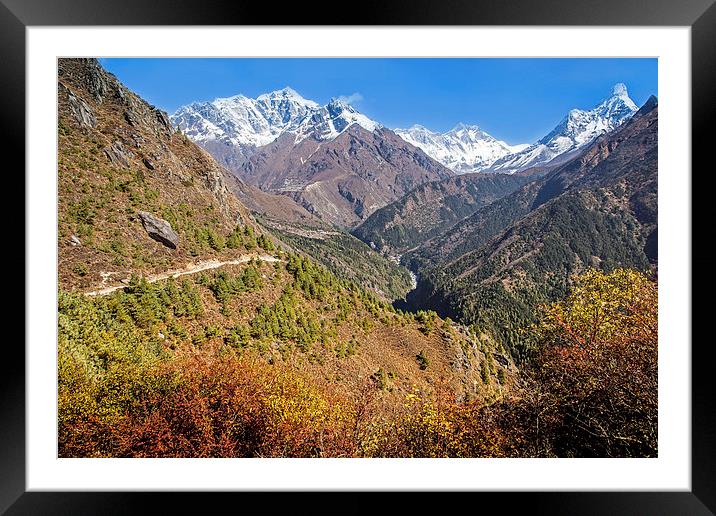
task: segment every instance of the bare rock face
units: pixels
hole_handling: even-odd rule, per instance
[[[113,165],[125,168],[129,167],[129,159],[132,155],[131,151],[125,148],[121,141],[115,141],[112,145],[104,148],[103,150],[108,159]]]
[[[168,222],[147,212],[141,211],[138,214],[146,231],[151,238],[173,249],[177,248],[179,237]]]
[[[58,60],[58,70],[59,76],[64,77],[71,78],[74,83],[81,86],[83,90],[90,94],[94,101],[101,104],[111,87],[111,83],[110,74],[106,73],[96,58],[81,58],[77,59],[62,59]]]
[[[88,90],[93,96],[98,103],[101,103],[110,89],[110,85],[107,75],[102,68],[97,59],[89,58],[87,62],[85,82]]]
[[[78,124],[84,128],[92,128],[96,127],[96,118],[92,109],[85,101],[78,97],[71,91],[59,82],[58,87],[61,93],[64,93],[67,97],[68,104],[72,115],[78,123]]]
[[[166,113],[156,108],[154,112],[157,120],[162,127],[167,130],[172,131],[173,129],[172,125]]]

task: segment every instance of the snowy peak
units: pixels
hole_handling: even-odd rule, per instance
[[[628,93],[626,85],[623,83],[617,83],[613,86],[612,91],[612,96],[623,96],[628,97]]]
[[[480,171],[488,167],[499,158],[514,152],[514,148],[506,143],[495,138],[482,130],[479,126],[459,123],[452,129],[444,133],[434,132],[420,125],[414,125],[408,129],[395,129],[396,133],[407,142],[420,148],[427,154],[452,170],[457,173],[464,173]]]
[[[333,139],[354,122],[371,131],[379,125],[344,102],[334,98],[328,105],[322,106],[311,100],[306,99],[290,87],[285,88],[260,95],[254,99],[239,94],[228,98],[219,98],[209,102],[196,102],[179,108],[171,118],[172,122],[193,140],[202,143],[218,142],[233,146],[253,148],[262,146],[272,142],[285,133],[295,133],[297,142],[312,136],[319,140]]]
[[[612,131],[637,111],[637,107],[628,95],[626,86],[622,83],[617,83],[612,89],[612,95],[601,102],[591,110],[572,109],[554,130],[537,143],[553,147],[555,151],[561,149],[565,143],[561,140],[566,137],[571,140],[571,147],[579,147],[590,142],[599,135]]]
[[[544,165],[565,153],[578,149],[586,145],[602,134],[613,131],[633,115],[637,111],[637,107],[628,94],[627,86],[623,83],[617,83],[612,87],[611,94],[591,110],[573,109],[566,116],[551,132],[534,144],[520,151],[504,157],[496,161],[491,167],[492,171],[512,173],[536,166]]]
[[[475,142],[479,140],[492,141],[497,141],[496,139],[487,133],[482,131],[478,125],[469,125],[462,123],[458,123],[455,127],[446,133],[446,135],[450,135],[465,142]]]
[[[294,102],[298,104],[318,106],[315,102],[306,99],[290,87],[285,87],[283,88],[272,92],[259,95],[256,100],[260,102],[270,102],[286,100]]]
[[[369,131],[373,131],[381,125],[370,119],[355,109],[344,101],[337,98],[332,98],[326,106],[318,108],[313,112],[311,116],[306,118],[295,131],[297,143],[309,137],[313,137],[318,140],[331,140],[335,138],[353,124],[357,124]]]
[[[481,132],[479,126],[475,125],[470,125],[460,122],[447,133],[453,133],[453,134],[461,132]]]

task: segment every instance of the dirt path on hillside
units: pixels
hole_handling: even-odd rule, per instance
[[[258,259],[265,262],[276,262],[281,260],[269,255],[259,255],[253,254],[243,256],[238,259],[225,261],[213,260],[202,261],[191,265],[183,269],[177,269],[147,276],[146,277],[147,282],[151,283],[171,278],[175,278],[221,267],[227,265],[236,265],[246,263],[254,259]],[[109,294],[117,290],[126,288],[128,284],[120,284],[88,292],[84,295],[91,296],[100,296]]]

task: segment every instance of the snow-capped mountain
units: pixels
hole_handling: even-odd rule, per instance
[[[290,131],[296,133],[296,143],[312,135],[319,140],[332,140],[340,134],[347,128],[354,123],[359,125],[370,132],[382,126],[356,110],[351,106],[339,99],[333,98],[326,106],[322,107],[315,111],[309,116],[303,119],[295,131]]]
[[[628,95],[627,87],[622,83],[618,83],[613,87],[611,95],[594,108],[590,110],[572,109],[568,114],[551,132],[534,144],[519,152],[502,157],[493,163],[489,170],[494,172],[513,173],[535,166],[545,165],[559,157],[578,149],[589,143],[602,134],[610,132],[618,127],[637,111],[637,107]]]
[[[487,168],[501,157],[524,150],[529,144],[511,146],[503,141],[497,139],[485,132],[475,125],[467,125],[460,123],[450,131],[443,133],[434,132],[420,125],[414,125],[407,129],[395,129],[396,133],[407,142],[420,148],[427,154],[449,168],[458,173],[476,172]]]
[[[225,98],[219,98],[209,102],[196,102],[179,108],[171,117],[172,122],[177,126],[191,139],[201,144],[211,144],[220,143],[245,149],[256,148],[270,143],[285,133],[295,133],[297,142],[312,136],[319,140],[329,140],[334,138],[354,122],[371,131],[380,125],[338,99],[333,99],[325,107],[304,98],[289,87],[262,95],[254,99],[241,95]]]

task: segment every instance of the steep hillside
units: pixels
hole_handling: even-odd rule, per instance
[[[93,59],[60,59],[58,67],[58,227],[59,279],[61,288],[82,288],[120,281],[132,273],[149,272],[180,266],[199,257],[236,256],[246,249],[226,249],[226,238],[239,225],[251,227],[253,223],[248,211],[227,188],[223,171],[209,155],[172,127],[165,113],[149,105],[121,84]]]
[[[635,115],[634,120],[610,135],[603,135],[581,153],[564,164],[553,169],[534,168],[536,180],[527,183],[521,188],[489,205],[480,209],[437,238],[425,242],[417,249],[405,256],[414,268],[425,264],[450,261],[466,253],[479,248],[500,232],[541,205],[571,189],[585,188],[614,181],[621,177],[629,178],[629,187],[635,190],[632,208],[640,213],[640,219],[649,224],[656,223],[656,167],[657,145],[657,100],[652,96]]]
[[[400,199],[376,211],[364,222],[353,230],[353,234],[365,242],[388,254],[399,255],[444,232],[462,219],[471,215],[479,209],[509,194],[526,183],[528,178],[513,175],[493,174],[465,174],[440,181],[423,184]]]
[[[629,267],[646,271],[657,261],[657,156],[658,110],[655,99],[651,99],[631,121],[612,135],[601,137],[581,155],[553,172],[479,211],[407,258],[414,266],[423,267],[418,287],[408,299],[414,305],[433,307],[442,313],[479,326],[489,328],[503,337],[514,352],[520,338],[514,330],[532,322],[537,304],[559,298],[566,292],[571,276],[590,266],[610,270],[616,267]]]
[[[353,227],[377,209],[397,199],[420,184],[450,177],[453,173],[387,129],[379,128],[371,132],[354,123],[331,141],[324,141],[308,138],[297,143],[294,134],[284,134],[268,145],[257,149],[238,173],[240,178],[264,190],[289,196],[326,222],[345,227]]]

